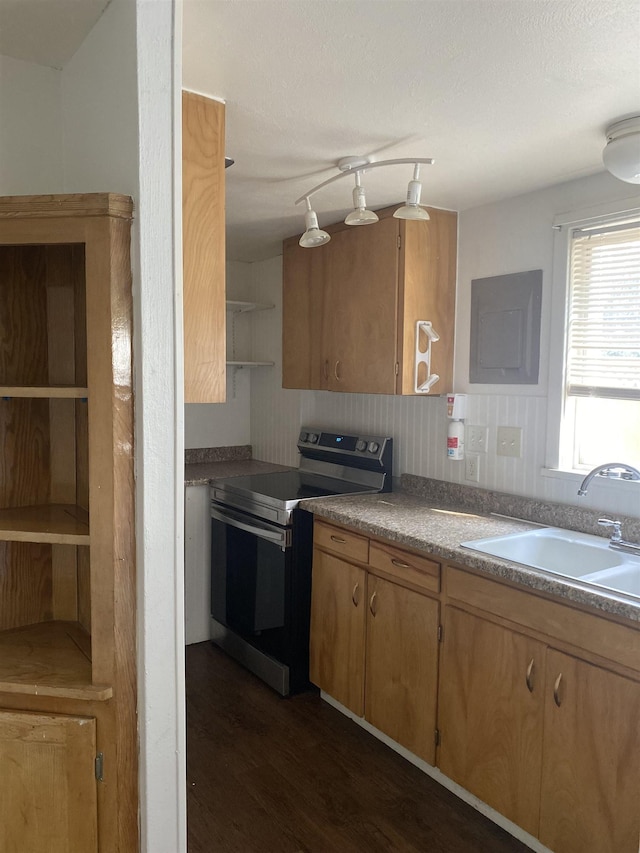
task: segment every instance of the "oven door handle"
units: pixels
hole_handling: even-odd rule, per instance
[[[245,516],[228,509],[219,509],[212,504],[210,512],[212,518],[223,523],[239,529],[280,546],[283,551],[287,548],[291,546],[291,528],[276,528],[256,520],[247,521]]]

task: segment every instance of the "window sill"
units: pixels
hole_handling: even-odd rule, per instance
[[[590,487],[605,488],[609,490],[626,491],[631,495],[637,496],[637,492],[640,488],[640,481],[627,480],[602,477],[598,476],[591,482]],[[589,471],[581,472],[543,467],[540,472],[543,477],[559,480],[569,483],[576,483],[576,490]]]

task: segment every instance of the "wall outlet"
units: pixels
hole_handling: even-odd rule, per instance
[[[488,446],[488,427],[484,426],[475,426],[471,425],[467,427],[466,436],[466,449],[471,452],[476,453],[486,453]]]
[[[465,479],[469,481],[479,483],[480,465],[480,456],[477,454],[465,453]]]
[[[520,458],[522,454],[522,428],[518,427],[511,427],[499,426],[497,429],[497,455],[502,456]]]

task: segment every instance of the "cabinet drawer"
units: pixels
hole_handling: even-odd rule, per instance
[[[570,606],[541,598],[533,594],[479,576],[474,573],[447,567],[446,594],[450,598],[519,624],[522,628],[536,631],[546,636],[550,641],[557,640],[612,661],[640,673],[640,631],[610,621],[605,618],[575,609]]]
[[[369,540],[365,537],[350,532],[321,522],[316,522],[314,529],[314,545],[321,548],[332,552],[344,558],[350,559],[365,563],[369,560]]]
[[[372,542],[370,548],[369,562],[370,566],[397,580],[434,593],[438,593],[440,589],[440,564],[427,558],[380,543]]]

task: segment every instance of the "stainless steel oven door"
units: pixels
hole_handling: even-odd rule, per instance
[[[212,540],[211,563],[211,614],[214,619],[243,636],[254,638],[264,632],[282,629],[285,625],[291,537],[291,529],[279,527],[220,505],[211,505]]]

